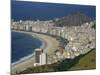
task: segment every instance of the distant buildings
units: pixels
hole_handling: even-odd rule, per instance
[[[46,21],[38,21],[40,20],[34,21],[20,21],[22,20],[15,22],[12,20],[11,26],[12,30],[17,30],[30,31],[38,33],[38,32],[40,33],[49,34],[47,35],[52,35],[63,38],[68,40],[68,42],[65,46],[65,44],[62,44],[62,42],[60,42],[61,46],[60,50],[55,53],[57,55],[53,56],[50,56],[55,59],[51,61],[51,62],[55,60],[56,62],[58,58],[63,59],[61,58],[65,59],[63,58],[73,59],[75,57],[81,55],[79,54],[84,54],[91,50],[92,49],[96,47],[95,45],[96,39],[96,32],[94,28],[91,27],[94,25],[94,21],[88,23],[88,22],[85,23],[79,26],[66,26],[60,27],[54,26],[54,22],[53,24],[52,20]],[[40,65],[47,64],[47,56],[44,52],[43,53],[41,49],[36,49],[35,52],[35,64],[33,65]],[[67,42],[65,39],[64,42]],[[64,47],[63,49],[61,48]]]

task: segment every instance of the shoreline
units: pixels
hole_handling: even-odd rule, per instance
[[[31,32],[19,31],[14,31],[16,32],[25,33],[31,35],[33,38],[35,34],[35,37],[39,37],[37,38],[44,44],[41,46],[44,50],[44,52],[45,52],[49,55],[53,53],[54,51],[54,50],[58,48],[59,42],[54,38],[50,36],[42,34],[35,33]],[[13,65],[11,63],[11,68],[12,72],[15,72],[13,73],[18,72],[25,70],[25,69],[33,66],[34,62],[34,51],[33,53],[29,55],[24,58],[26,60],[21,59],[23,60]],[[28,57],[28,58],[27,59],[27,57]]]
[[[35,38],[36,38],[41,41],[42,45],[40,45],[40,49],[41,48],[45,49],[46,45],[46,41],[35,35],[34,33],[22,31],[14,31],[12,32],[23,33],[29,35],[30,35]],[[30,54],[28,54],[28,55],[23,57],[16,61],[11,63],[12,67],[13,66],[20,63],[25,61],[33,57],[34,56],[34,52]],[[35,47],[34,51],[36,49]]]

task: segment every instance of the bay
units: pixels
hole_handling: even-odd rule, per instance
[[[42,44],[41,40],[40,40],[37,38],[33,37],[30,35],[23,33],[15,32],[11,32],[12,36],[11,37],[11,56],[12,54],[11,59],[12,59],[11,62],[13,63],[20,60],[20,59],[33,53],[34,51],[34,49],[39,48],[40,48],[40,47]]]

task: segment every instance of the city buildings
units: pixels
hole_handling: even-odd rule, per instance
[[[96,40],[96,36],[95,38],[96,33],[95,29],[91,27],[94,25],[94,21],[89,22],[89,23],[87,22],[79,26],[69,26],[71,27],[67,26],[61,27],[54,26],[54,24],[51,20],[49,21],[38,21],[40,20],[34,21],[24,21],[20,20],[22,21],[16,21],[18,22],[13,21],[11,26],[12,30],[18,30],[29,31],[37,33],[41,33],[45,34],[43,33],[50,35],[52,35],[63,38],[63,39],[67,39],[68,41],[68,43],[62,47],[65,47],[63,51],[62,49],[58,51],[56,52],[58,53],[54,53],[57,55],[51,56],[53,60],[53,57],[56,61],[60,59],[58,58],[64,59],[66,58],[71,59],[76,58],[74,57],[81,55],[79,54],[84,54],[91,50],[91,49],[96,48],[95,44]],[[47,64],[47,55],[44,53],[43,53],[41,49],[36,49],[35,52],[35,61],[34,65],[40,65]],[[51,63],[53,61],[52,59]],[[67,42],[66,40],[65,42]]]
[[[44,65],[47,64],[47,54],[43,52],[40,54],[40,65]]]
[[[34,66],[44,65],[47,64],[47,54],[43,52],[43,51],[40,47],[39,49],[35,49],[35,61]]]
[[[41,49],[35,49],[35,61],[34,66],[38,66],[40,63],[40,55],[42,51]]]

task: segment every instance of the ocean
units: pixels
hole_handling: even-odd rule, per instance
[[[30,35],[23,33],[15,32],[11,32],[12,36],[11,37],[11,51],[12,49],[11,54],[12,55],[11,58],[12,59],[11,62],[13,63],[22,59],[22,58],[31,54],[34,52],[34,49],[39,48],[41,47],[42,43],[42,41],[37,38],[33,37]]]
[[[24,20],[39,20],[37,19],[42,20],[50,20],[56,18],[60,18],[68,15],[69,14],[76,12],[81,12],[94,19],[95,19],[96,15],[96,6],[82,5],[65,4],[50,3],[37,2],[33,2],[19,1],[11,1],[11,18],[15,20],[15,21]]]
[[[11,1],[11,19],[14,19],[15,21],[24,20],[51,20],[55,18],[60,18],[68,15],[69,14],[76,12],[81,12],[87,15],[93,19],[97,18],[96,17],[96,6],[80,5],[64,4],[48,3],[32,2],[16,1]],[[11,32],[12,34],[11,38],[12,42],[11,47],[12,52],[11,50],[12,59],[11,57],[12,60],[11,61],[12,63],[17,61],[26,56],[30,54],[34,51],[35,48],[39,48],[42,44],[42,43],[39,39],[35,38],[34,38],[30,35],[22,33],[12,32]]]

